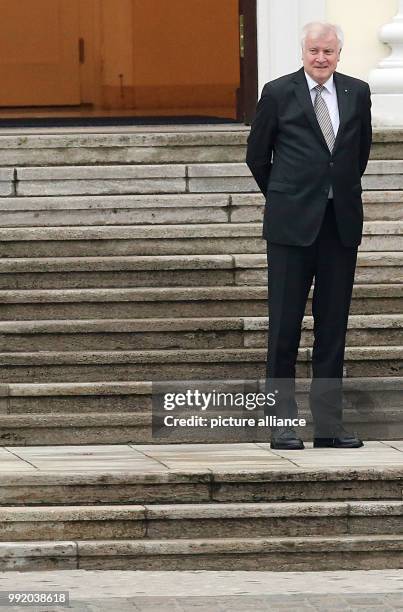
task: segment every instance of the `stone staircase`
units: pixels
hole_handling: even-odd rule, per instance
[[[151,435],[152,382],[188,379],[232,379],[257,390],[264,373],[267,325],[265,245],[260,236],[263,201],[243,163],[247,130],[239,126],[203,129],[140,132],[4,135],[0,136],[0,414],[0,569],[25,571],[47,569],[259,569],[287,571],[400,568],[403,559],[402,442],[386,442],[403,436],[402,392],[403,132],[377,130],[368,172],[364,179],[366,222],[358,266],[346,352],[346,421],[368,441],[363,449],[339,452],[318,448],[290,454],[269,450],[266,431],[249,431],[249,444],[194,444],[191,434],[179,433],[161,447]],[[298,396],[302,415],[307,415],[313,318],[307,308],[298,360]],[[309,438],[309,426],[301,435]]]
[[[339,452],[329,449],[308,449],[291,453],[270,451],[268,444],[230,444],[70,447],[15,447],[3,450],[0,480],[0,570],[33,571],[58,569],[227,570],[307,571],[400,568],[403,560],[402,442],[367,442],[364,449]]]
[[[256,381],[264,376],[267,325],[265,244],[261,237],[262,199],[244,163],[246,128],[223,129],[159,132],[4,135],[0,137],[0,208],[0,409],[2,416],[0,440],[3,444],[76,444],[146,442],[151,440],[151,380],[244,379]],[[345,417],[366,439],[395,438],[403,434],[403,420],[401,416],[403,296],[403,132],[389,130],[376,132],[372,158],[363,182],[366,220],[359,258],[349,328],[345,370],[352,395]],[[297,370],[302,386],[310,374],[312,321],[307,308]],[[377,407],[360,405],[354,398],[354,384],[372,389]],[[307,390],[300,391],[303,412]]]

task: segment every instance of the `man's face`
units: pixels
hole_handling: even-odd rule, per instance
[[[306,72],[319,84],[325,83],[335,71],[340,56],[339,43],[335,33],[316,35],[311,33],[306,37],[302,57],[304,68]]]

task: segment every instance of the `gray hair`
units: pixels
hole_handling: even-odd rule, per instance
[[[343,46],[344,42],[344,34],[340,26],[333,24],[325,22],[310,22],[303,27],[302,31],[301,42],[302,50],[304,50],[305,44],[306,39],[309,34],[314,33],[318,35],[325,35],[331,33],[335,34],[337,38],[339,45],[339,50],[341,50]]]

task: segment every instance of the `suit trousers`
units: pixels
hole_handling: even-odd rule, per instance
[[[312,381],[310,391],[310,407],[317,436],[328,437],[336,433],[342,422],[342,384],[345,341],[357,256],[357,247],[344,247],[340,240],[333,204],[329,198],[320,230],[315,241],[310,246],[296,246],[267,243],[269,325],[267,367],[266,377],[268,390],[277,392],[276,405],[271,413],[283,417],[294,418],[298,415],[295,397],[295,384],[296,366],[301,334],[301,326],[311,286],[314,280],[312,307],[314,323],[314,340],[312,354]]]

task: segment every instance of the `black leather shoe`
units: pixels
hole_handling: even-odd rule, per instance
[[[315,437],[313,441],[313,447],[316,448],[351,448],[359,448],[364,446],[363,442],[354,434],[349,433],[342,429],[335,437]]]
[[[271,449],[284,450],[299,450],[304,449],[304,444],[302,440],[296,436],[295,431],[291,428],[281,427],[277,427],[272,429],[272,436],[270,445]]]

